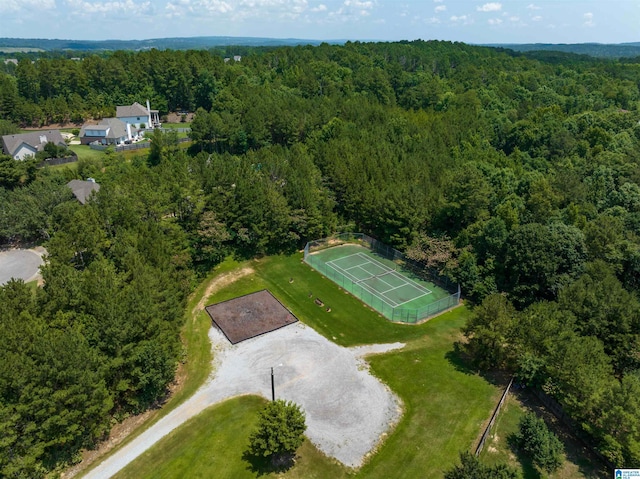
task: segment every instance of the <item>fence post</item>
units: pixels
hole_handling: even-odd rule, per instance
[[[485,442],[492,427],[495,421],[506,398],[512,384],[514,378],[512,377],[503,393],[501,398],[493,413],[489,422],[475,451],[476,458],[482,452]]]

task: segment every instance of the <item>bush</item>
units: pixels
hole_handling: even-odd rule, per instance
[[[259,415],[257,430],[250,437],[249,452],[256,456],[271,457],[274,464],[283,461],[290,462],[298,447],[302,445],[306,428],[304,412],[295,403],[282,400],[277,400],[267,404]]]
[[[445,473],[444,478],[447,479],[518,479],[519,475],[516,471],[503,464],[499,464],[492,466],[488,466],[484,464],[476,457],[468,452],[463,452],[459,454],[461,463]]]
[[[516,441],[518,445],[532,460],[535,465],[548,472],[552,472],[558,469],[562,463],[563,446],[561,442],[555,434],[549,430],[543,419],[537,417],[536,413],[528,413],[522,419],[520,423],[520,429],[516,437]]]

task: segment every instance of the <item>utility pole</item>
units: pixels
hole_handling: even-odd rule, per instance
[[[272,397],[272,401],[275,401],[275,393],[274,378],[274,374],[273,367],[271,367],[271,381]]]

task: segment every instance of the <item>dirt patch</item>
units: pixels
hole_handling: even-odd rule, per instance
[[[170,123],[182,123],[182,114],[177,112],[172,112],[167,115],[167,121]],[[189,123],[192,122],[195,115],[195,113],[194,113],[188,112],[190,113],[186,113],[186,116],[185,127],[189,127]]]
[[[243,277],[256,272],[252,267],[246,267],[245,268],[218,276],[211,281],[207,287],[201,299],[192,311],[193,321],[195,321],[196,314],[204,309],[209,297],[218,290],[234,282]]]
[[[222,331],[229,341],[233,344],[270,332],[296,322],[297,318],[267,290],[260,291],[205,307],[215,326]]]

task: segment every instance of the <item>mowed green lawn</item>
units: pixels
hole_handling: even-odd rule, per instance
[[[360,471],[353,471],[324,456],[307,441],[299,452],[300,457],[295,467],[284,474],[266,473],[243,457],[253,422],[263,400],[258,398],[240,398],[212,407],[162,440],[143,456],[128,466],[118,477],[257,477],[262,474],[268,477],[375,477],[440,478],[444,471],[457,462],[459,452],[473,447],[500,394],[500,389],[465,367],[455,351],[454,344],[469,313],[463,306],[419,326],[398,325],[389,322],[303,263],[300,254],[289,256],[271,257],[240,264],[254,268],[255,273],[242,278],[216,293],[208,303],[217,302],[261,289],[267,288],[294,312],[298,318],[335,342],[344,346],[401,341],[408,345],[402,350],[370,358],[371,370],[402,399],[404,407],[403,417]],[[314,301],[318,297],[326,304],[320,308]],[[198,434],[199,429],[208,438],[205,442]],[[215,445],[228,445],[222,449]],[[325,312],[328,305],[332,312]]]

